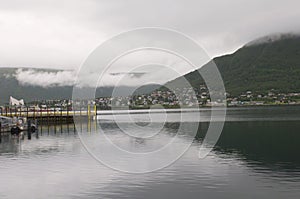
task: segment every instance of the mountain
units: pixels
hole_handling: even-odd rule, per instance
[[[26,78],[23,74],[21,78],[26,79],[27,83],[25,84],[16,77],[19,69],[17,68],[0,68],[0,105],[8,104],[9,100],[9,97],[12,96],[18,99],[23,99],[27,102],[42,100],[67,99],[72,99],[72,94],[73,86],[69,84],[64,85],[41,86],[37,84],[28,84],[28,83],[32,77]],[[95,97],[105,97],[110,96],[115,88],[113,87],[102,87],[97,89]],[[53,74],[49,77],[55,76],[58,72],[62,72],[62,70],[44,69],[21,69],[25,71],[31,70],[38,74],[37,72],[45,74]],[[151,84],[152,85],[142,86],[134,92],[140,94],[143,93],[148,93],[160,87],[159,85]],[[133,87],[123,86],[118,88],[118,95],[122,95],[127,96]]]
[[[294,35],[274,35],[261,38],[253,41],[247,44],[232,54],[219,57],[213,59],[217,66],[223,78],[226,91],[233,95],[238,95],[249,90],[260,93],[265,93],[273,89],[279,92],[300,92],[300,36]],[[9,96],[13,96],[18,99],[24,99],[26,103],[34,100],[55,99],[70,99],[72,96],[72,85],[68,84],[64,85],[44,86],[40,86],[37,84],[25,84],[16,77],[19,69],[13,68],[0,68],[0,106],[8,102]],[[176,83],[180,88],[180,79],[185,78],[190,82],[193,87],[197,88],[204,82],[198,72],[193,71],[166,84]],[[96,97],[103,97],[110,96],[114,88],[110,87],[98,88],[96,92]],[[26,70],[32,70],[44,73],[48,73],[55,74],[45,81],[50,81],[62,70],[44,69],[23,69]],[[148,93],[158,88],[160,85],[151,85],[143,86],[135,92],[137,93]],[[125,96],[131,88],[125,86],[119,88],[122,92]],[[27,81],[34,81],[34,75],[26,78],[26,74],[21,77]],[[199,69],[200,72],[208,68],[210,64],[210,62]],[[65,74],[60,74],[61,79],[65,82]]]
[[[0,104],[2,105],[9,102],[9,96],[12,96],[18,99],[22,99],[21,98],[25,100],[25,102],[37,100],[50,99],[66,99],[70,97],[72,93],[72,87],[70,86],[52,87],[46,87],[27,85],[23,85],[19,83],[15,76],[17,69],[15,68],[0,68]],[[56,70],[38,69],[40,71],[44,71],[51,72]]]
[[[300,92],[300,35],[285,34],[283,35],[273,35],[257,39],[247,44],[232,54],[219,57],[213,59],[220,72],[224,82],[226,91],[233,95],[238,95],[249,90],[259,93],[265,93],[273,89],[279,92]],[[198,88],[200,84],[203,84],[203,80],[197,71],[193,71],[166,84],[173,84],[177,82],[180,82],[181,78],[185,78],[190,82],[193,87]],[[200,72],[206,70],[211,63],[209,63],[198,69]]]

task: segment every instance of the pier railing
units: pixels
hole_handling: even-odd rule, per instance
[[[0,108],[0,116],[13,117],[25,117],[29,119],[35,119],[41,122],[58,121],[73,122],[73,118],[74,116],[83,117],[90,117],[97,116],[97,106],[95,105],[88,105],[84,107],[82,107],[78,110],[73,110],[68,107],[43,108],[21,107],[13,107],[9,106],[3,107]]]

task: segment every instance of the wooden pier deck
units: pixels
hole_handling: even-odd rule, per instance
[[[92,117],[97,116],[97,108],[96,106],[90,107],[92,106],[88,106],[86,109],[73,111],[68,109],[62,110],[64,109],[56,110],[31,110],[28,108],[23,108],[19,110],[15,109],[7,108],[5,110],[1,110],[0,115],[0,116],[11,117],[11,118],[16,117],[26,117],[27,119],[36,120],[40,123],[49,123],[58,122],[69,123],[73,122],[73,118],[76,117]]]

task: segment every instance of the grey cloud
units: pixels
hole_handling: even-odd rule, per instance
[[[139,78],[146,74],[146,72],[128,72],[130,73],[126,72],[118,72],[116,73],[110,73],[110,75],[115,76],[124,75],[128,75],[133,78]]]
[[[124,1],[98,0],[47,0],[43,1],[37,0],[12,0],[8,1],[0,0],[1,4],[0,11],[0,66],[21,67],[25,66],[34,67],[76,68],[80,65],[92,50],[104,41],[114,35],[133,28],[146,26],[165,27],[180,31],[190,36],[203,46],[211,57],[228,53],[256,38],[276,32],[300,32],[300,27],[300,2],[296,0],[281,1],[277,0],[229,0],[225,1],[213,0],[208,1],[196,0],[185,1],[181,0],[155,0],[151,1],[131,0]]]
[[[67,86],[73,86],[75,82],[76,75],[74,71],[64,71],[50,72],[40,71],[32,69],[26,70],[28,69],[18,69],[14,75],[16,79],[20,84],[24,85],[28,85],[46,87]]]
[[[277,33],[278,34],[274,34],[262,37],[252,41],[246,44],[245,46],[250,46],[257,45],[265,43],[270,43],[281,39],[297,37],[299,36],[299,33],[295,34],[297,33],[292,34],[292,33],[287,34]]]

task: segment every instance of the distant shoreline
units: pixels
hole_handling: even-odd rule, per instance
[[[209,106],[211,107],[203,107],[195,108],[197,107],[185,108],[176,108],[156,109],[124,109],[104,110],[98,110],[98,115],[102,115],[121,114],[129,114],[127,113],[133,114],[152,113],[161,113],[165,112],[170,113],[178,113],[191,112],[195,112],[203,110],[209,110],[213,107]],[[231,108],[229,109],[248,108],[254,108],[277,107],[282,107],[287,106],[285,107],[296,106],[300,106],[300,104],[288,105],[290,104],[286,104],[282,105],[250,105],[244,106],[246,105],[238,106],[226,106],[226,109]],[[218,108],[222,109],[225,107],[218,106],[214,106],[215,110],[218,110]]]

